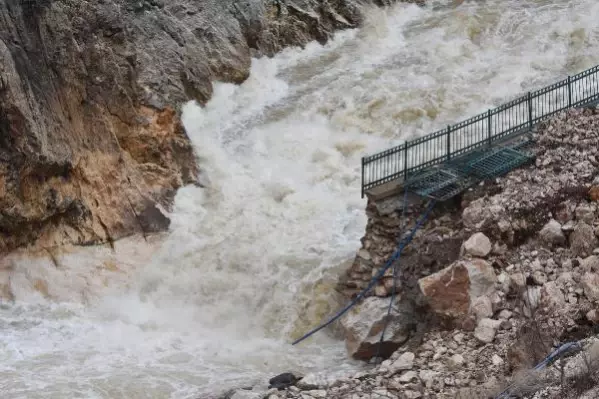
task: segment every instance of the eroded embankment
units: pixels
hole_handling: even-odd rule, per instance
[[[384,356],[390,358],[369,372],[339,378],[311,375],[285,393],[285,397],[350,397],[425,398],[482,397],[495,394],[514,380],[521,394],[532,394],[542,388],[545,395],[563,395],[564,386],[569,395],[582,395],[580,380],[581,368],[572,363],[563,380],[555,368],[532,377],[526,373],[560,343],[582,340],[588,345],[599,320],[596,309],[599,285],[599,111],[586,109],[564,112],[539,126],[534,133],[536,164],[519,169],[467,192],[458,200],[438,208],[398,263],[400,274],[396,301],[385,337]],[[394,250],[400,233],[402,204],[400,199],[393,198],[368,205],[369,221],[362,248],[338,288],[349,297],[365,286]],[[394,281],[389,274],[377,286],[372,295],[359,305],[342,322],[350,355],[366,360],[375,354]],[[406,218],[408,227],[412,225],[422,206],[412,205]]]

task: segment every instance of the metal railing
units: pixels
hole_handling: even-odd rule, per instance
[[[362,157],[362,198],[367,190],[398,179],[407,180],[409,176],[430,166],[442,163],[481,147],[488,146],[509,136],[527,132],[538,122],[563,110],[599,102],[599,65],[539,90],[530,92],[523,96],[484,113],[423,137],[415,139],[373,155]]]

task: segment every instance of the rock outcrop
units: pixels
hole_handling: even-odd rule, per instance
[[[164,230],[170,222],[158,209],[168,207],[178,186],[196,181],[197,168],[192,148],[179,120],[178,107],[189,99],[204,103],[212,96],[212,81],[241,82],[248,77],[252,56],[272,55],[285,46],[303,45],[315,39],[323,43],[338,29],[356,26],[361,20],[360,10],[355,2],[316,0],[226,0],[220,1],[164,0],[104,0],[25,0],[0,3],[0,198],[0,253],[35,242],[43,248],[67,243],[84,244],[111,241],[131,233]]]

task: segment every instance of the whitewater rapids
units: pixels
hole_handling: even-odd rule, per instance
[[[288,344],[340,305],[333,291],[335,280],[355,254],[365,227],[364,202],[360,197],[360,157],[466,118],[525,92],[599,63],[599,4],[594,0],[490,0],[466,2],[454,7],[452,1],[431,2],[426,8],[401,4],[387,10],[370,9],[365,27],[340,33],[326,46],[311,44],[304,49],[289,49],[271,59],[254,59],[250,78],[241,86],[217,83],[213,99],[203,109],[192,103],[184,107],[183,122],[198,154],[203,187],[185,187],[177,193],[170,232],[148,243],[130,238],[117,243],[116,253],[102,247],[58,255],[56,265],[47,258],[14,257],[3,261],[15,302],[0,306],[0,390],[2,398],[208,398],[231,387],[265,383],[270,376],[287,370],[297,372],[356,369],[361,366],[346,359],[343,343],[323,332],[296,348]]]

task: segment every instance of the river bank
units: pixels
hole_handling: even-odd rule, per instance
[[[246,397],[285,398],[493,398],[508,387],[515,393],[531,398],[577,398],[592,394],[599,371],[597,365],[598,341],[594,336],[599,318],[596,308],[599,295],[599,110],[588,109],[563,112],[540,125],[534,134],[535,164],[519,169],[467,192],[460,200],[437,211],[411,245],[412,249],[400,261],[400,283],[385,343],[398,346],[383,363],[367,371],[345,376],[309,375],[286,391]],[[356,270],[372,276],[397,238],[401,206],[401,198],[390,198],[371,205],[380,211],[375,219],[371,213],[363,248],[341,284],[349,289],[360,288],[364,280]],[[372,314],[373,302],[385,309],[391,289],[383,282],[378,290],[340,323],[345,328],[348,351],[360,345],[370,346],[379,340],[381,319]],[[531,370],[552,351],[567,342],[579,342],[585,350],[572,359],[564,358],[564,371],[557,364],[537,373]],[[419,309],[407,315],[397,313],[408,306]],[[353,342],[357,332],[363,332],[363,342]],[[392,334],[403,321],[403,335]],[[412,224],[419,206],[407,218]],[[368,260],[372,270],[364,270]]]

